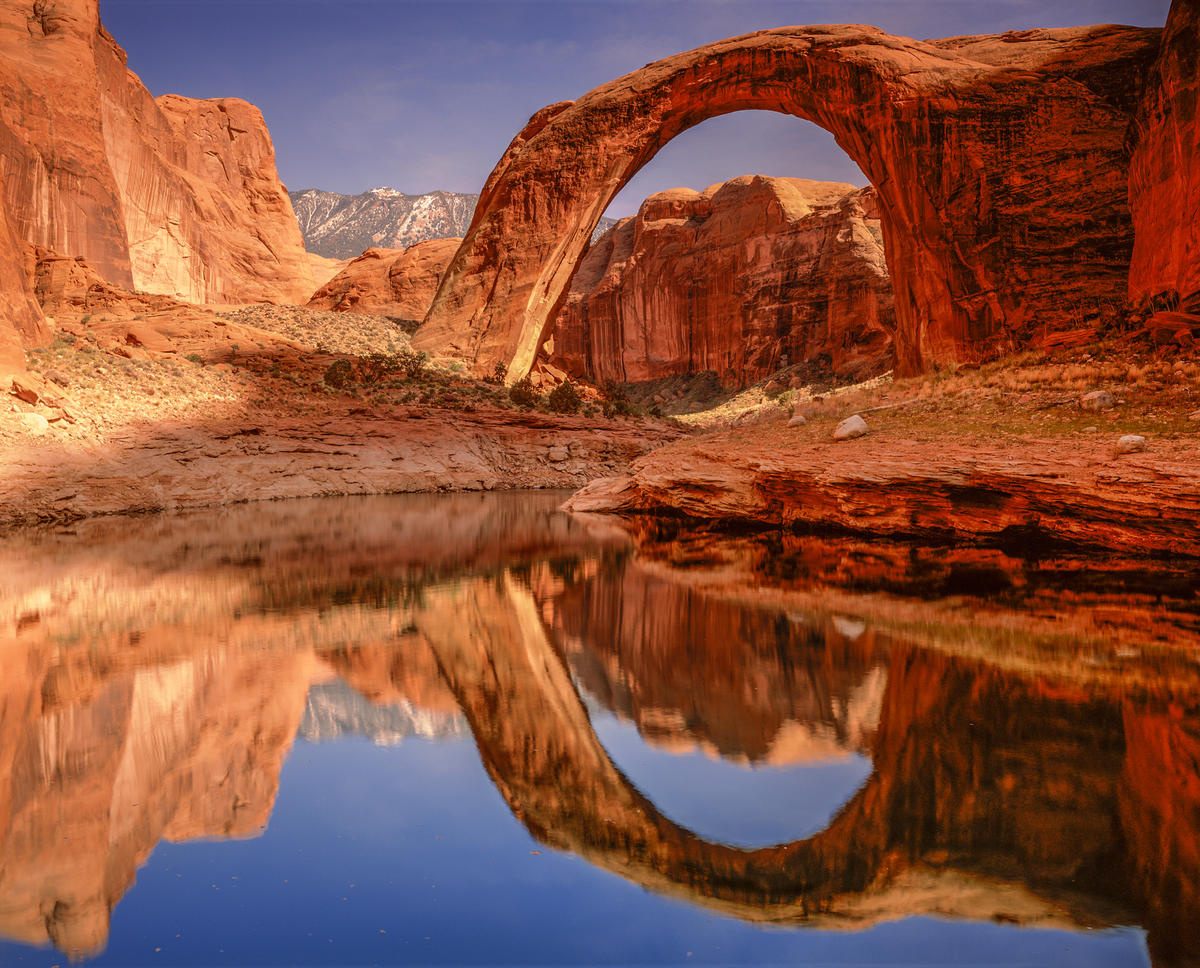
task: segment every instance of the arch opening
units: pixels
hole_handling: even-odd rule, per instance
[[[861,380],[892,370],[895,312],[876,191],[828,133],[809,122],[776,112],[740,111],[702,122],[673,139],[633,177],[605,213],[626,214],[586,249],[538,357],[555,377],[560,373],[598,385],[633,384],[633,394],[666,395],[680,409],[773,376],[782,381]]]
[[[1124,140],[1137,87],[1155,49],[1157,30],[1103,26],[1026,32],[1018,38],[964,38],[919,42],[863,27],[778,28],[720,42],[660,61],[582,96],[541,110],[513,140],[486,183],[473,221],[413,342],[421,349],[464,357],[480,375],[504,361],[511,381],[527,372],[560,307],[599,218],[622,188],[670,139],[709,118],[755,108],[793,115],[825,128],[876,186],[896,295],[898,372],[915,373],[944,362],[982,359],[1019,346],[1036,330],[1069,326],[1084,300],[1123,296],[1132,242]]]

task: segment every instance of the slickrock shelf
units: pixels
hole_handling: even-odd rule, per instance
[[[1163,441],[1144,453],[1119,456],[1106,443],[1071,440],[1009,439],[1002,444],[981,440],[900,441],[869,437],[833,445],[827,440],[786,439],[764,432],[740,443],[729,440],[675,443],[635,462],[631,474],[593,482],[566,502],[567,510],[674,514],[732,525],[827,528],[882,535],[1021,542],[1038,536],[1085,545],[1153,554],[1200,556],[1200,462],[1190,441]]]

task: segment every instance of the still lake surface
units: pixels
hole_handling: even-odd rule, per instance
[[[693,533],[672,522],[622,522],[556,512],[562,493],[311,499],[174,515],[92,520],[0,538],[0,965],[828,965],[1115,966],[1200,964],[1200,574],[1190,565],[972,549],[919,549],[842,539]]]

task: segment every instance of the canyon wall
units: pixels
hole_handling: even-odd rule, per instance
[[[416,323],[423,319],[431,303],[445,269],[461,242],[460,237],[423,241],[402,250],[370,248],[354,259],[332,279],[318,290],[307,303],[310,308],[388,316]]]
[[[653,195],[586,252],[554,327],[554,364],[574,376],[597,382],[650,380],[669,375],[713,370],[727,383],[744,386],[790,363],[821,359],[840,375],[867,376],[889,368],[894,311],[874,190],[844,184],[749,175],[697,192],[683,188]]]
[[[878,191],[885,247],[896,295],[897,371],[912,374],[944,362],[981,360],[1021,346],[1044,329],[1072,328],[1107,300],[1125,300],[1133,232],[1127,196],[1128,168],[1125,139],[1146,72],[1159,49],[1160,30],[1110,26],[1046,30],[918,42],[865,27],[782,27],[726,40],[650,64],[572,101],[552,105],[537,113],[507,148],[485,185],[470,229],[414,342],[420,349],[465,357],[480,375],[505,361],[511,380],[527,372],[553,325],[598,218],[627,181],[676,135],[715,115],[748,109],[772,110],[810,120],[830,131]]]
[[[105,280],[116,285],[200,303],[269,301],[302,302],[315,287],[294,213],[276,171],[273,148],[260,111],[239,99],[194,100],[171,95],[154,99],[126,65],[126,55],[100,23],[97,0],[60,0],[53,4],[24,0],[0,6],[0,170],[7,220],[17,238],[72,256],[84,256]]]
[[[1164,33],[1161,52],[1150,74],[1142,104],[1131,130],[1132,155],[1130,168],[1129,197],[1134,219],[1135,237],[1129,281],[1129,296],[1134,303],[1152,302],[1155,309],[1181,310],[1200,315],[1200,3],[1195,0],[1174,0]]]

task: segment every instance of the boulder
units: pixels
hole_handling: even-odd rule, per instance
[[[1145,451],[1147,446],[1147,441],[1144,436],[1136,435],[1124,435],[1117,441],[1116,448],[1117,454],[1126,454]]]
[[[1111,409],[1116,406],[1116,401],[1114,397],[1110,392],[1103,390],[1095,390],[1083,395],[1080,400],[1080,404],[1085,410],[1094,411],[1101,411]]]
[[[870,431],[866,422],[860,415],[855,414],[843,420],[838,424],[833,433],[833,440],[839,441],[857,438],[865,435]]]

